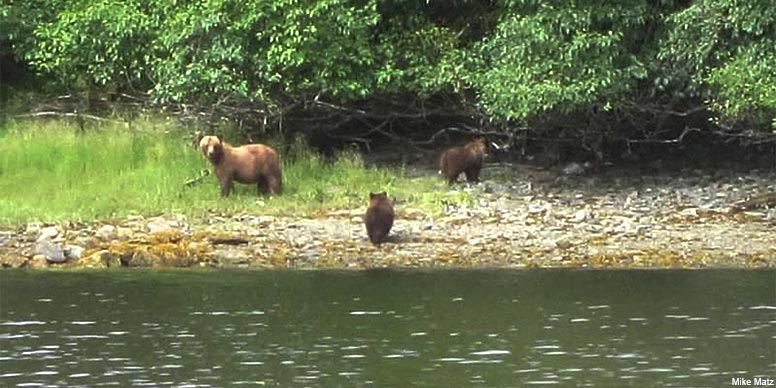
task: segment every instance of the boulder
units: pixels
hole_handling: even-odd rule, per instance
[[[47,262],[54,263],[60,263],[64,262],[68,259],[65,255],[64,250],[59,243],[53,242],[46,238],[38,240],[35,244],[33,250],[33,255],[40,255],[44,257]]]

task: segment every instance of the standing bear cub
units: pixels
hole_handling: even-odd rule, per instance
[[[478,180],[484,157],[487,156],[486,151],[485,138],[477,138],[461,146],[450,148],[443,153],[440,158],[440,169],[439,173],[447,180],[449,184],[453,184],[462,172],[466,174],[466,179],[470,182],[477,182]]]
[[[385,191],[380,193],[370,193],[370,203],[365,216],[365,223],[369,239],[373,244],[378,245],[384,240],[391,230],[394,220],[394,211],[392,203],[388,198]]]
[[[220,184],[222,197],[229,196],[233,181],[246,184],[257,184],[259,192],[265,194],[280,194],[282,190],[282,173],[278,153],[271,147],[260,144],[252,144],[236,147],[231,146],[215,136],[204,136],[200,141],[200,147],[204,155],[210,162],[214,168],[214,172]]]

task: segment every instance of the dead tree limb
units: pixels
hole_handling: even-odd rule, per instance
[[[695,128],[685,127],[682,133],[677,137],[673,139],[654,139],[650,138],[646,139],[631,139],[627,140],[627,144],[650,143],[670,144],[677,143],[681,143],[686,135],[691,132],[701,132],[701,129]]]
[[[187,187],[192,187],[200,183],[206,177],[210,175],[210,170],[205,169],[200,172],[200,176],[188,180],[183,184]]]

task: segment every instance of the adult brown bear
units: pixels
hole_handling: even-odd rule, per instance
[[[380,193],[370,193],[370,203],[365,216],[365,223],[369,239],[373,244],[378,245],[384,240],[391,230],[394,220],[394,211],[392,203],[388,198],[385,191]]]
[[[271,147],[260,144],[252,144],[236,147],[231,146],[215,136],[204,136],[200,141],[200,147],[204,155],[212,164],[215,174],[219,181],[221,189],[221,194],[224,198],[229,195],[231,190],[233,181],[246,184],[256,183],[260,192],[264,194],[280,194],[282,190],[282,173],[278,153]]]
[[[461,146],[450,148],[443,152],[440,158],[440,169],[439,173],[447,180],[449,184],[453,184],[461,173],[465,173],[466,177],[469,182],[478,182],[483,160],[486,155],[486,146],[484,138],[477,138]]]

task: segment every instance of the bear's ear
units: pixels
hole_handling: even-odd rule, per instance
[[[203,137],[199,139],[199,146],[203,151],[207,146],[208,136],[203,136]]]
[[[379,195],[373,192],[370,192],[370,200],[374,199],[377,196]]]

